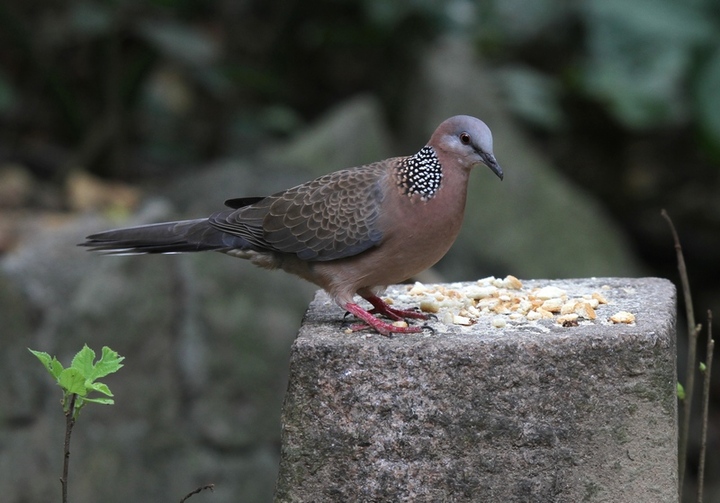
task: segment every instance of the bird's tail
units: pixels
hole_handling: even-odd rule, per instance
[[[115,255],[194,252],[226,249],[238,245],[238,238],[223,232],[215,228],[205,219],[200,219],[160,223],[106,231],[88,236],[85,242],[78,245],[87,247],[92,251]]]

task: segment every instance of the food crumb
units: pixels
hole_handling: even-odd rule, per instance
[[[490,317],[490,325],[496,328],[502,328],[510,324],[531,323],[546,319],[551,320],[564,327],[570,327],[593,322],[598,319],[597,309],[604,309],[610,302],[607,296],[611,289],[607,284],[600,287],[603,292],[584,292],[578,295],[569,293],[561,288],[553,285],[523,288],[523,283],[517,277],[508,275],[503,279],[492,277],[483,278],[469,285],[455,283],[450,286],[436,285],[425,285],[419,282],[407,287],[407,296],[418,298],[421,312],[436,314],[439,321],[448,325],[469,326],[479,322],[481,318]],[[621,311],[608,318],[613,323],[634,323],[635,319],[634,315],[626,311]],[[607,320],[607,314],[603,314],[602,319]]]
[[[621,323],[630,324],[635,322],[635,317],[633,314],[626,311],[619,311],[619,312],[611,316],[610,319],[612,322],[617,324]]]

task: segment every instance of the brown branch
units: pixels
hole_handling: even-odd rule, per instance
[[[200,493],[201,491],[209,489],[212,493],[214,490],[214,484],[210,484],[203,486],[196,489],[187,494],[185,497],[180,500],[180,503],[183,503],[191,497],[196,494]]]
[[[73,393],[70,396],[70,400],[69,407],[64,411],[66,419],[66,427],[64,443],[64,453],[63,472],[60,480],[62,488],[62,503],[67,503],[68,500],[67,495],[68,477],[70,453],[70,442],[72,430],[75,423],[75,405],[77,394]]]
[[[703,399],[701,449],[700,453],[698,479],[698,488],[697,499],[698,503],[702,503],[703,496],[705,464],[707,440],[707,432],[709,409],[709,401],[711,374],[714,346],[714,341],[712,338],[712,311],[708,309],[707,316],[707,349],[706,360],[703,383]]]
[[[673,238],[676,252],[678,269],[682,286],[688,329],[688,349],[683,417],[680,430],[679,447],[679,494],[682,494],[686,464],[686,456],[694,387],[694,378],[697,340],[699,328],[695,323],[692,300],[687,271],[679,238],[674,226],[667,212],[663,209],[661,214],[669,224]]]

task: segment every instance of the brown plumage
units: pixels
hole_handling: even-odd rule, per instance
[[[392,309],[377,296],[384,287],[404,281],[433,265],[443,257],[456,238],[462,224],[470,169],[483,162],[502,180],[503,172],[493,156],[491,132],[481,120],[467,116],[455,116],[445,121],[436,129],[427,145],[414,155],[389,159],[358,167],[337,171],[271,196],[234,199],[225,202],[232,209],[213,214],[208,218],[156,224],[102,232],[89,236],[81,246],[109,254],[175,253],[213,250],[252,261],[256,265],[270,269],[280,268],[314,283],[327,291],[339,305],[382,334],[420,332],[421,326],[397,327],[374,316],[379,313],[393,320],[408,318],[428,319],[417,311]],[[369,312],[354,302],[356,293],[374,305]]]

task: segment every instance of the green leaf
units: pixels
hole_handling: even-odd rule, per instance
[[[74,393],[81,396],[85,396],[87,393],[87,388],[85,384],[86,379],[85,378],[78,369],[70,367],[62,371],[59,377],[58,382],[61,387],[69,393]]]
[[[29,348],[27,349],[38,358],[48,371],[52,373],[52,368],[51,361],[52,359],[49,354],[44,352],[33,350]]]
[[[58,358],[53,357],[52,362],[52,368],[51,372],[56,379],[57,380],[58,380],[60,375],[64,369],[64,368],[61,363],[56,359]]]
[[[93,380],[118,371],[123,366],[121,363],[124,359],[115,351],[106,346],[102,348],[102,355],[100,359],[94,367],[92,378]]]
[[[703,362],[699,362],[699,370],[704,373],[706,370],[706,364]]]
[[[108,386],[103,383],[98,382],[94,382],[92,383],[86,383],[86,386],[91,390],[99,392],[108,396],[114,396],[108,387]]]
[[[86,345],[76,354],[71,363],[71,368],[73,368],[80,372],[85,379],[93,380],[94,367],[93,362],[95,358],[95,352]]]
[[[114,404],[114,400],[109,398],[84,398],[84,401],[107,405],[111,405]]]
[[[684,400],[686,395],[685,396],[685,392],[684,388],[680,382],[678,382],[677,385],[676,392],[677,396],[680,400]]]
[[[76,369],[91,383],[96,379],[115,372],[123,366],[119,363],[125,358],[119,356],[118,353],[106,346],[102,350],[102,354],[97,363],[93,363],[96,355],[94,351],[85,345],[81,351],[77,353],[72,362],[71,367]]]
[[[103,404],[113,404],[113,400],[105,398],[96,398],[90,399],[85,397],[89,392],[94,391],[112,397],[112,393],[106,384],[94,381],[96,379],[117,371],[123,366],[120,362],[124,360],[118,353],[106,346],[102,348],[102,354],[97,363],[93,363],[96,355],[94,351],[86,345],[75,355],[69,368],[64,369],[58,360],[46,353],[29,349],[41,362],[56,379],[65,392],[65,401],[71,393],[78,395],[75,403],[76,415],[85,402],[93,402]]]
[[[60,374],[63,370],[62,364],[54,357],[52,357],[47,353],[33,350],[28,348],[29,351],[37,357],[52,376],[57,380],[58,380]]]

